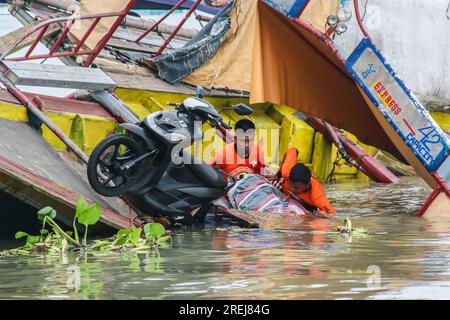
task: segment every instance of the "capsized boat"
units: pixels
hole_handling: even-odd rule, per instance
[[[33,131],[43,143],[35,145],[50,145],[58,151],[70,150],[84,163],[98,141],[117,130],[117,123],[137,121],[149,113],[166,108],[165,102],[179,102],[189,95],[193,95],[195,84],[211,88],[209,100],[219,108],[249,100],[260,103],[255,119],[259,130],[280,131],[280,137],[268,135],[266,142],[274,157],[268,161],[275,164],[288,145],[302,145],[301,161],[311,164],[313,172],[325,171],[319,176],[326,178],[330,168],[332,148],[322,135],[296,116],[295,111],[286,105],[320,118],[356,134],[364,141],[407,160],[418,169],[424,169],[422,162],[409,148],[401,148],[401,144],[372,109],[360,106],[370,105],[363,95],[364,91],[347,64],[340,56],[329,35],[320,27],[330,9],[318,11],[306,1],[238,1],[222,10],[202,32],[189,28],[164,24],[163,19],[154,22],[127,15],[138,1],[78,1],[66,0],[62,1],[40,0],[24,2],[13,0],[10,13],[24,24],[23,28],[0,39],[1,81],[7,90],[2,92],[0,116],[13,120],[10,131],[25,132],[20,126],[26,121],[43,131]],[[323,107],[331,102],[318,90],[312,90],[311,85],[303,90],[297,90],[305,79],[301,77],[290,77],[271,66],[269,53],[279,61],[286,61],[288,69],[303,71],[291,75],[314,74],[315,87],[320,88],[325,81],[331,88],[341,81],[343,93],[333,88],[330,97],[368,121],[364,123],[347,120]],[[46,166],[44,161],[39,161],[43,170],[35,172],[42,178],[37,182],[29,181],[24,190],[2,188],[20,197],[30,190],[39,190],[31,202],[37,207],[47,205],[50,198],[56,196],[47,194],[43,179],[57,180],[57,172],[53,166]],[[164,66],[185,59],[200,40],[207,44],[208,55],[194,64],[192,57],[183,74],[176,75]],[[20,85],[68,88],[79,90],[64,98],[55,98],[21,92]],[[103,207],[110,210],[118,222],[113,226],[120,227],[139,222],[134,217],[131,209],[104,202]],[[78,192],[93,200],[102,201],[86,185],[84,190],[74,188],[74,178],[61,183],[74,194]],[[63,65],[30,63],[40,59],[59,60]],[[437,181],[426,169],[419,171],[430,184]],[[65,201],[68,219],[74,204],[73,197]],[[356,175],[358,170],[345,166],[343,175]],[[281,45],[294,45],[288,50],[279,50],[275,41],[278,37]],[[240,119],[232,113],[225,113],[230,124]],[[295,89],[286,91],[281,90],[284,76],[287,80],[287,87]],[[34,171],[27,160],[21,164],[24,170]],[[34,51],[40,42],[48,48],[43,52]],[[16,165],[22,155],[5,159]],[[366,132],[373,129],[379,138],[374,140]],[[269,87],[267,76],[276,80],[274,88]],[[291,64],[299,54],[306,56],[297,63]],[[359,143],[373,154],[378,150]],[[329,4],[336,11],[339,7],[336,1]],[[270,40],[263,48],[262,36]],[[108,223],[114,219],[105,215],[103,220]],[[306,92],[310,94],[291,96],[295,92]],[[70,15],[77,7],[81,15]],[[15,179],[23,179],[12,170]],[[439,134],[437,124],[430,122]],[[289,39],[277,36],[278,31]],[[302,22],[302,17],[308,19],[308,23]],[[46,148],[35,151],[45,153]],[[188,10],[186,18],[194,11]]]

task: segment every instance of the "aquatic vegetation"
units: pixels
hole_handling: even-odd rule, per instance
[[[90,206],[83,197],[78,196],[76,211],[73,222],[73,231],[64,231],[55,220],[57,213],[52,207],[45,207],[37,212],[37,219],[43,223],[38,235],[31,235],[22,231],[18,231],[15,235],[16,239],[26,238],[26,242],[24,246],[2,252],[0,252],[0,256],[5,256],[13,254],[29,254],[33,252],[43,252],[51,254],[62,253],[69,251],[77,251],[89,252],[100,251],[105,252],[130,250],[134,251],[147,250],[151,250],[161,246],[167,245],[172,240],[170,236],[165,236],[166,232],[164,226],[158,223],[150,223],[138,228],[126,229],[119,230],[112,238],[103,240],[95,240],[88,244],[87,238],[89,226],[93,226],[99,221],[101,214],[101,208],[98,203],[94,203]],[[84,226],[84,234],[82,240],[80,241],[77,224]]]
[[[342,234],[355,235],[363,235],[368,234],[368,231],[363,227],[361,227],[353,228],[352,223],[350,219],[346,218],[345,220],[344,218],[344,224],[343,226],[339,226],[337,227],[337,231]]]
[[[137,251],[153,249],[167,244],[171,240],[171,236],[163,236],[166,232],[164,226],[158,223],[151,223],[144,225],[144,228],[122,229],[117,232],[113,240],[94,240],[93,245],[89,248],[90,250],[111,251],[125,251],[123,250]]]

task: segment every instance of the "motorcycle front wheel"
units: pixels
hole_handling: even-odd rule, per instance
[[[142,167],[138,164],[128,169],[124,169],[124,165],[134,159],[142,155],[144,151],[140,144],[127,135],[117,134],[106,138],[97,145],[90,156],[87,168],[88,181],[93,189],[101,195],[108,197],[118,196],[126,192],[133,184],[137,182],[140,174],[142,174],[138,168]]]

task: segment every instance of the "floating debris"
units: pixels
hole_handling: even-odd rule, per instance
[[[345,220],[344,218],[344,224],[343,226],[339,226],[337,227],[337,231],[342,234],[355,235],[367,235],[368,233],[367,229],[363,228],[365,227],[360,227],[354,228],[352,227],[352,223],[350,219],[346,218]]]

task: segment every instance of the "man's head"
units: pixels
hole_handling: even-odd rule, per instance
[[[310,169],[302,164],[298,163],[291,169],[288,181],[289,185],[291,191],[296,194],[300,194],[305,192],[309,190],[311,186],[311,181],[312,175]]]
[[[250,155],[250,151],[253,146],[255,138],[255,124],[251,121],[247,119],[242,119],[235,123],[235,136],[236,148],[239,155],[246,158]]]

